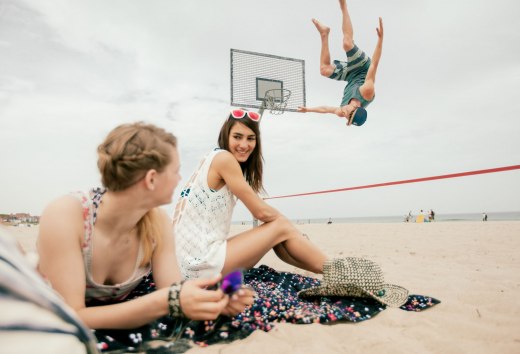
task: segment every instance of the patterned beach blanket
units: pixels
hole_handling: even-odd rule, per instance
[[[95,332],[99,342],[99,349],[104,352],[182,353],[189,349],[192,342],[202,346],[218,343],[228,342],[246,337],[256,330],[269,331],[279,322],[299,324],[320,323],[328,323],[337,321],[360,322],[370,319],[385,309],[385,306],[370,298],[336,297],[324,297],[313,300],[302,300],[296,295],[300,290],[321,284],[319,280],[313,278],[286,272],[280,272],[264,265],[248,270],[245,275],[245,283],[253,288],[257,293],[257,298],[252,306],[233,318],[222,316],[215,321],[193,321],[174,319],[164,317],[147,326],[128,331],[103,330]],[[419,295],[410,295],[406,303],[399,309],[407,311],[423,311],[441,302],[435,298]],[[146,294],[155,288],[151,277],[147,277],[132,293],[130,299]]]

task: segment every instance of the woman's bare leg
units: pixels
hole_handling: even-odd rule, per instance
[[[226,259],[222,273],[227,273],[237,268],[251,268],[270,250],[276,246],[282,244],[285,252],[279,246],[277,249],[281,256],[280,258],[290,264],[315,273],[322,273],[323,269],[323,264],[327,259],[324,253],[303,236],[285,217],[280,217],[276,220],[262,225],[256,228],[244,232],[227,241],[227,250]]]
[[[305,265],[300,262],[299,262],[292,257],[286,249],[283,242],[273,247],[273,250],[279,259],[280,259],[286,263],[294,266],[301,269],[305,269]]]
[[[329,39],[330,28],[321,24],[317,19],[311,19],[320,34],[321,41],[320,64],[320,74],[323,76],[328,77],[332,74],[335,67],[331,63],[329,44],[328,37]]]

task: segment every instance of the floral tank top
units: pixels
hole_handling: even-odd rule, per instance
[[[101,203],[103,194],[107,191],[103,188],[95,188],[87,192],[75,192],[70,194],[77,198],[81,203],[83,211],[84,229],[84,236],[82,246],[82,250],[85,267],[86,281],[86,288],[85,299],[87,306],[92,299],[105,302],[118,302],[124,300],[129,293],[151,272],[151,263],[144,267],[139,267],[143,256],[142,245],[139,249],[134,272],[130,278],[123,283],[112,285],[107,285],[96,283],[93,279],[91,269],[91,265],[93,250],[92,240],[94,225],[96,221],[98,207]]]

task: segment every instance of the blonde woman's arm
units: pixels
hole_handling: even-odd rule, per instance
[[[169,314],[168,300],[169,286],[165,286],[154,292],[133,300],[110,305],[86,307],[85,300],[86,279],[81,246],[83,239],[83,210],[77,200],[71,197],[64,197],[48,205],[42,214],[40,222],[40,230],[38,240],[38,250],[40,257],[39,270],[49,281],[51,285],[63,298],[66,303],[74,310],[87,326],[94,329],[110,328],[115,329],[122,329],[135,328],[146,324],[156,319]],[[227,304],[227,298],[219,291],[206,291],[206,287],[217,283],[220,278],[216,277],[212,279],[187,282],[183,287],[180,294],[182,310],[187,317],[194,319],[215,319],[220,314]],[[165,285],[170,280],[178,279],[179,275],[175,271],[169,280],[164,274],[159,274],[161,286]]]

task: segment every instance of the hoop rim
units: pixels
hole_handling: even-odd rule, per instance
[[[264,102],[266,106],[272,114],[283,114],[287,105],[289,99],[291,95],[291,90],[284,88],[278,88],[274,89],[270,89],[265,92]],[[281,92],[278,97],[273,93],[277,91]]]
[[[266,99],[269,95],[270,97],[274,96],[270,93],[277,91],[280,91],[284,94],[279,97],[281,97],[285,100],[289,100],[288,99],[292,92],[291,91],[291,90],[284,88],[276,88],[274,89],[270,89],[265,91],[265,95],[264,99]]]

